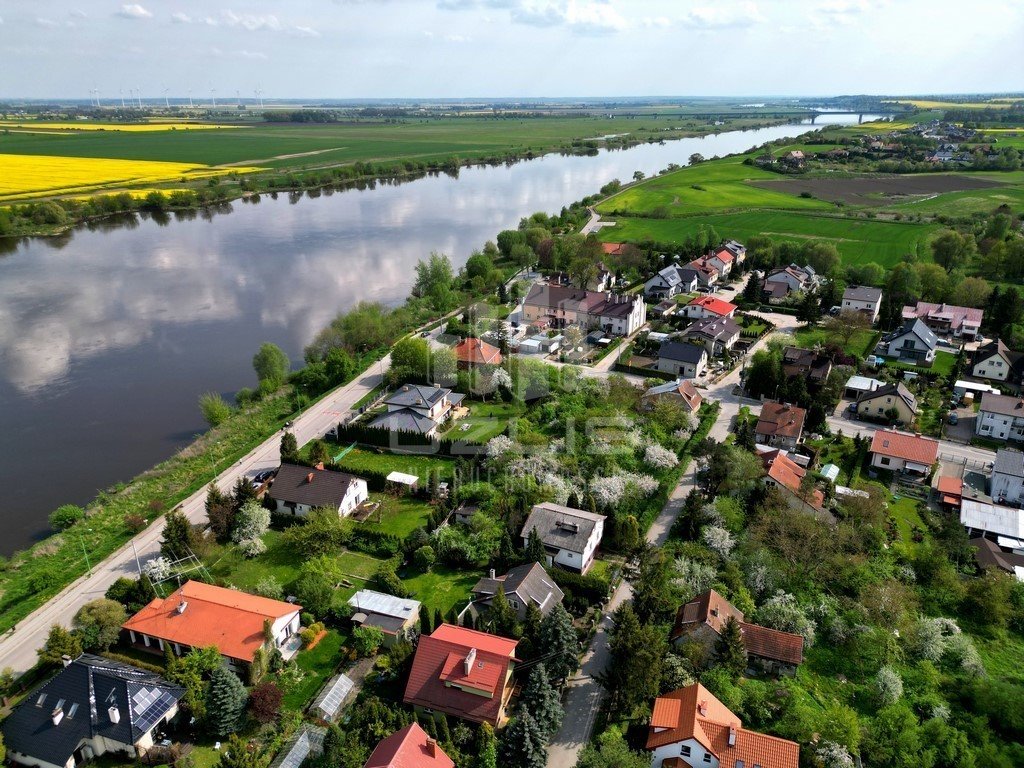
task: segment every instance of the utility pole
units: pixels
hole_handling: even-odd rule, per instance
[[[87,566],[87,576],[91,577],[92,574],[91,569],[91,564],[88,555],[84,540],[84,538],[80,530],[78,533],[86,562]],[[93,529],[87,529],[90,531]]]
[[[131,542],[135,560],[137,566],[137,570],[140,576],[142,575],[141,565],[134,538],[132,538]]]

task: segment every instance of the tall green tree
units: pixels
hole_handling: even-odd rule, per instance
[[[172,559],[185,557],[195,545],[195,533],[191,523],[179,508],[167,513],[161,543],[161,553],[165,556]]]
[[[655,623],[669,619],[677,607],[671,583],[672,575],[672,563],[663,550],[650,547],[641,552],[640,558],[639,573],[633,590],[633,609],[641,623]]]
[[[281,438],[280,451],[281,461],[285,463],[293,463],[297,461],[299,454],[297,440],[294,434],[290,431],[285,431]]]
[[[601,680],[609,692],[613,708],[628,718],[641,705],[651,700],[658,694],[666,643],[663,633],[657,626],[642,625],[630,603],[626,603],[615,612],[610,644],[610,663]]]
[[[258,744],[254,743],[232,732],[221,752],[217,768],[263,768],[267,762],[266,756],[262,748]]]
[[[489,631],[500,636],[511,638],[519,638],[521,630],[516,612],[511,606],[505,594],[503,586],[499,584],[486,617]]]
[[[36,649],[41,663],[57,667],[61,665],[63,656],[67,656],[74,659],[81,655],[83,651],[81,639],[78,635],[59,625],[53,625],[50,629],[46,642],[42,648]]]
[[[534,718],[545,740],[549,739],[560,727],[564,714],[561,704],[560,695],[556,688],[551,684],[544,663],[539,663],[531,669],[518,706],[520,711],[528,711]]]
[[[267,382],[267,386],[275,388],[279,387],[286,381],[290,368],[290,361],[286,353],[275,344],[266,341],[259,349],[253,359],[253,367],[261,384]]]
[[[945,230],[934,239],[931,244],[934,261],[949,272],[955,269],[965,267],[976,251],[974,238],[969,235],[965,235],[953,230]]]
[[[545,565],[547,561],[547,553],[536,527],[533,527],[529,532],[525,549],[525,554],[526,562],[536,562]]]
[[[545,657],[546,670],[553,681],[564,681],[576,671],[578,664],[579,642],[571,617],[564,607],[559,603],[544,617],[540,625],[537,651],[537,655]]]
[[[734,676],[738,676],[745,671],[747,664],[747,651],[743,639],[740,625],[733,615],[728,617],[716,645],[716,651],[719,662]]]
[[[121,627],[127,619],[126,610],[121,603],[104,598],[100,598],[87,603],[78,610],[73,620],[76,632],[82,641],[83,649],[91,651],[104,651],[110,648],[117,640],[120,634]]]
[[[207,727],[214,736],[224,738],[238,731],[246,705],[248,696],[245,688],[237,676],[225,666],[220,666],[212,671],[206,699]]]
[[[502,768],[545,768],[547,760],[545,739],[537,723],[528,711],[520,711],[502,733],[499,751],[499,762]]]

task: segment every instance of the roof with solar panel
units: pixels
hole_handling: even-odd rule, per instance
[[[3,736],[9,752],[55,765],[64,765],[81,745],[99,737],[126,746],[132,746],[164,720],[176,713],[176,704],[185,691],[154,673],[104,658],[83,654],[29,695],[22,702],[2,724]]]

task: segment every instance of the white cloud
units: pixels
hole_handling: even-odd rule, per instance
[[[122,5],[118,15],[125,18],[134,19],[140,19],[151,18],[154,14],[139,4],[134,3],[132,4],[126,4]]]
[[[188,24],[192,22],[192,18],[188,14],[181,12],[176,12],[171,15],[172,22],[182,24]]]
[[[75,9],[70,11],[70,15],[75,18],[82,19],[88,18],[88,14],[84,11],[79,9]]]
[[[854,23],[857,17],[870,9],[868,0],[827,0],[815,9],[817,13],[826,18],[829,23],[835,24],[850,25]]]
[[[311,27],[305,26],[297,25],[292,28],[293,33],[301,37],[320,37],[320,33]]]
[[[464,43],[469,42],[473,39],[467,36],[456,34],[450,34],[445,36],[445,41],[453,43]]]
[[[286,23],[273,14],[241,14],[227,9],[222,11],[219,16],[208,16],[194,19],[183,13],[177,13],[172,16],[173,20],[179,23],[189,23],[193,21],[214,27],[223,27],[243,30],[253,32],[267,32],[284,33],[299,37],[313,38],[320,37],[320,32],[311,26]]]
[[[51,28],[59,26],[59,23],[55,20],[43,17],[35,17],[35,25],[46,28]]]
[[[244,49],[229,51],[225,51],[216,47],[212,47],[209,52],[214,56],[220,58],[238,58],[252,60],[268,60],[269,57],[264,53],[256,51],[252,51]]]
[[[564,27],[581,34],[607,34],[621,31],[629,27],[630,23],[614,6],[612,0],[439,0],[436,7],[441,10],[457,11],[487,9],[509,10],[509,18],[513,23],[542,28]]]
[[[696,7],[692,9],[684,15],[684,21],[692,26],[704,29],[720,29],[750,27],[767,21],[754,2],[745,2],[740,4],[732,6],[721,5]]]

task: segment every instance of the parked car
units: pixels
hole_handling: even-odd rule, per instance
[[[424,338],[428,338],[430,336],[430,332],[429,330],[425,330],[420,333],[420,336]]]
[[[835,305],[829,309],[828,314],[833,317],[838,315],[841,310],[841,306]]]
[[[250,480],[253,487],[258,489],[266,483],[273,479],[276,474],[276,470],[265,470],[258,473]]]
[[[697,286],[697,293],[703,293],[710,294],[714,292],[714,289],[708,286]]]
[[[953,425],[958,424],[958,414],[954,412],[949,412],[947,419],[948,424]]]

